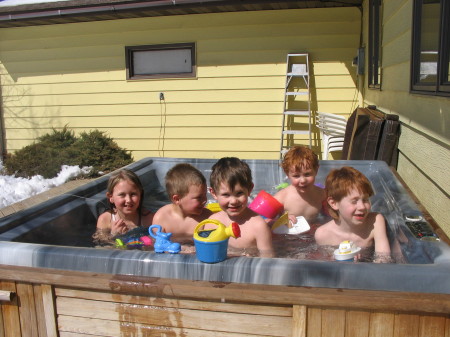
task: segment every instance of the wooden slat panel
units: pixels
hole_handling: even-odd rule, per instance
[[[309,307],[308,309],[307,324],[307,336],[310,337],[321,337],[322,335],[322,309],[318,308],[313,308]]]
[[[394,313],[372,313],[370,318],[370,322],[369,337],[393,337],[394,323]]]
[[[44,309],[45,323],[47,334],[48,337],[58,337],[57,329],[56,324],[55,301],[53,291],[53,289],[51,285],[44,284],[40,287],[42,287],[42,296]]]
[[[45,323],[45,316],[44,314],[45,310],[43,302],[42,291],[41,285],[38,285],[34,284],[33,286],[34,300],[36,311],[37,324],[38,332],[39,337],[48,337],[46,328]]]
[[[420,318],[419,337],[438,337],[445,336],[446,322],[446,317],[428,316],[421,316]]]
[[[305,306],[294,305],[293,307],[292,328],[292,337],[306,337],[307,315],[307,307]]]
[[[132,304],[117,303],[57,297],[57,309],[58,315],[78,316],[82,315],[88,317],[97,319],[114,320],[122,322],[129,322],[172,327],[210,330],[213,331],[226,331],[240,333],[252,333],[256,331],[260,334],[271,336],[285,336],[291,333],[292,318],[286,317],[229,313],[170,308],[165,308]]]
[[[370,312],[364,311],[346,311],[346,318],[345,326],[346,324],[345,333],[345,337],[368,337],[369,335]]]
[[[449,315],[447,315],[445,327],[445,337],[450,337],[450,319]]]
[[[104,292],[98,292],[61,288],[55,288],[55,295],[58,297],[67,297],[81,299],[95,300],[107,302],[111,302],[135,304],[150,306],[154,306],[178,308],[216,311],[254,314],[291,317],[293,311],[292,307],[285,307],[265,305],[258,305],[236,304],[216,302],[196,301],[177,299],[149,297],[143,296],[133,296],[122,294],[115,294]]]
[[[258,329],[249,334],[241,332],[237,333],[185,328],[169,327],[164,327],[138,323],[134,322],[121,323],[117,321],[104,320],[88,318],[65,316],[63,315],[58,317],[58,327],[61,332],[59,337],[68,337],[89,335],[109,337],[121,337],[125,336],[142,337],[221,337],[262,337],[266,335],[258,334]],[[230,327],[234,323],[230,322]]]
[[[30,284],[20,282],[16,284],[17,294],[20,302],[19,309],[20,321],[21,329],[23,336],[38,337],[38,330],[36,314],[36,310],[34,301],[34,297],[33,286]]]
[[[300,305],[354,309],[379,311],[384,310],[421,313],[435,313],[446,316],[450,311],[450,294],[419,293],[386,291],[299,287],[252,284],[228,283],[221,287],[211,282],[176,279],[158,278],[130,275],[112,275],[99,273],[26,267],[0,265],[0,276],[5,280],[25,279],[32,283],[45,283],[63,287],[69,285],[74,288],[88,289],[119,293],[160,297],[170,297],[212,301],[240,302],[260,304]]]
[[[5,329],[4,331],[5,327],[3,321],[2,303],[3,302],[0,302],[0,337],[5,337]],[[1,285],[1,281],[0,283]]]
[[[419,331],[419,316],[410,314],[396,314],[395,317],[394,326],[394,330],[393,334],[395,337],[399,336],[400,337],[418,337]]]
[[[2,316],[3,316],[4,334],[5,337],[18,337],[22,336],[20,324],[20,319],[18,305],[18,298],[16,295],[11,302],[3,303],[1,304]],[[6,281],[0,281],[0,289],[8,291],[17,292],[15,283]]]
[[[345,310],[325,309],[322,312],[322,337],[341,337],[345,336]]]

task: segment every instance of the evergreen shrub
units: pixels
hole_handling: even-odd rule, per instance
[[[54,178],[61,170],[61,165],[68,165],[72,166],[77,165],[80,167],[89,166],[93,167],[88,177],[95,177],[102,173],[107,173],[132,163],[133,159],[130,152],[119,147],[115,141],[103,132],[96,130],[81,133],[79,137],[75,137],[74,132],[65,127],[60,131],[53,129],[52,133],[39,137],[36,142],[25,147],[6,157],[4,161],[4,167],[7,174],[25,178],[37,175],[41,175],[45,178]]]

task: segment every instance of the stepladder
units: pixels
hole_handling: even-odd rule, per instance
[[[284,89],[283,112],[280,151],[280,159],[292,146],[299,145],[308,145],[311,149],[312,143],[312,124],[310,86],[310,71],[309,58],[307,53],[292,53],[287,54],[285,87]]]

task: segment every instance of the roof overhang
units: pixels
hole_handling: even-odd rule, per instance
[[[0,7],[0,28],[58,24],[94,21],[148,17],[228,12],[291,9],[318,8],[343,7],[361,7],[363,0],[342,0],[338,1],[322,0],[224,0],[150,0],[146,1],[126,0],[68,0],[70,1],[46,2],[5,7]]]

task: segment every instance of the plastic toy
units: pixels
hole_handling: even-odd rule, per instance
[[[361,248],[356,246],[352,241],[345,240],[340,243],[339,248],[334,251],[334,256],[337,261],[353,261],[355,256],[360,252]]]
[[[214,213],[221,211],[221,209],[218,203],[216,202],[212,203],[208,203],[206,206],[206,208],[210,210]]]
[[[236,238],[240,237],[240,228],[238,224],[234,222],[229,226],[227,227],[219,221],[210,219],[206,219],[198,224],[195,229],[193,238],[196,249],[196,255],[199,260],[206,263],[215,263],[220,262],[226,259],[227,255],[228,241],[230,237]],[[211,224],[218,225],[216,229],[201,230],[199,229],[206,224]]]
[[[288,213],[284,213],[283,215],[278,218],[272,226],[272,231],[276,234],[288,234],[292,235],[301,234],[310,231],[310,226],[306,219],[302,216],[296,217],[297,221],[294,225],[290,220],[289,222]]]
[[[261,190],[249,206],[250,209],[257,213],[266,218],[272,219],[276,217],[283,209],[283,205],[271,195],[265,191]]]
[[[155,239],[154,247],[155,253],[162,253],[167,252],[173,254],[178,254],[181,250],[181,246],[179,243],[171,242],[170,239],[173,233],[166,233],[162,232],[162,227],[159,225],[151,225],[148,230],[150,235]],[[156,228],[156,233],[152,230]]]
[[[132,249],[141,248],[144,246],[151,246],[153,243],[151,239],[148,235],[148,229],[143,227],[137,227],[122,235],[118,236],[115,240],[116,248],[128,249]]]

